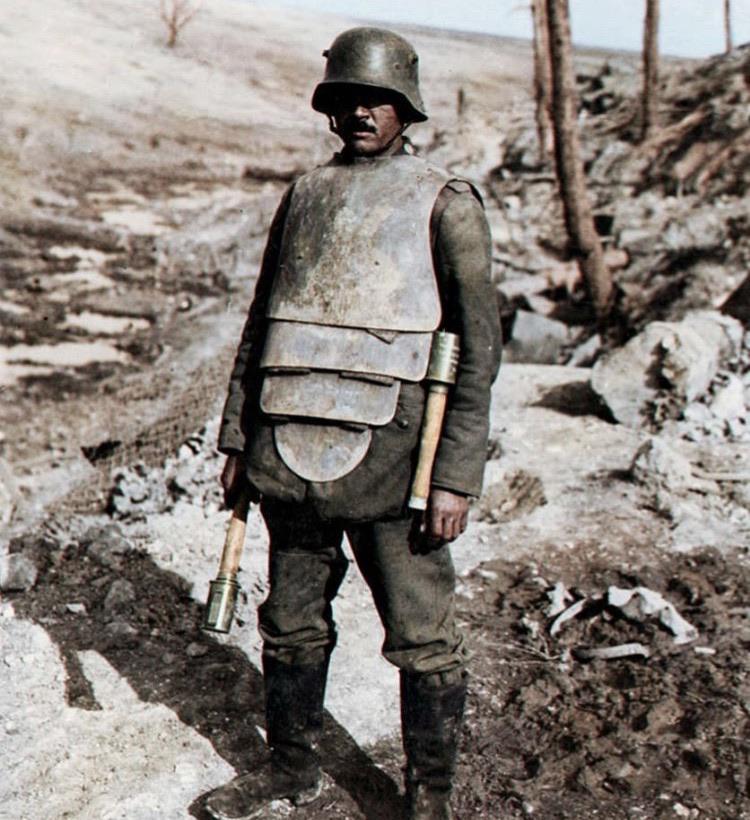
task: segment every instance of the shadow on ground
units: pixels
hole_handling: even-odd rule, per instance
[[[66,700],[71,707],[92,710],[101,709],[79,662],[78,653],[91,649],[101,654],[125,679],[143,701],[166,705],[187,725],[208,739],[218,754],[239,772],[247,771],[268,753],[257,727],[263,725],[263,677],[240,650],[224,645],[199,629],[202,607],[191,598],[189,586],[179,575],[160,569],[145,552],[102,549],[101,539],[109,537],[107,527],[94,540],[85,537],[63,549],[52,540],[31,536],[13,544],[11,549],[31,554],[41,571],[33,592],[10,595],[17,616],[41,624],[59,648],[66,672]],[[390,820],[403,816],[402,800],[395,780],[379,768],[340,724],[327,714],[322,751],[325,771],[334,784],[314,803],[294,815],[307,818],[339,817]],[[205,795],[198,795],[188,810],[196,819],[208,816],[201,808]],[[71,613],[67,605],[73,602],[85,604],[85,615]]]

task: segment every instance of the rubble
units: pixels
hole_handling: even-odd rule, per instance
[[[610,266],[621,289],[620,319],[630,332],[642,330],[652,320],[681,321],[689,310],[719,308],[743,281],[750,263],[750,232],[748,228],[748,199],[750,195],[750,128],[746,113],[750,100],[746,79],[750,64],[750,45],[705,61],[671,61],[664,66],[659,114],[661,126],[647,143],[639,144],[634,114],[640,89],[637,62],[622,58],[602,64],[598,71],[589,65],[578,74],[582,126],[580,133],[596,221]],[[526,291],[552,298],[560,312],[569,302],[574,289],[554,290],[540,272],[570,262],[560,238],[564,233],[552,169],[539,167],[532,106],[505,131],[505,159],[490,175],[487,185],[503,214],[503,246],[495,255],[500,290],[512,301],[519,281]],[[727,310],[742,319],[748,311],[740,297]],[[567,324],[585,324],[587,320],[573,315]],[[528,277],[537,278],[538,286],[526,282]]]
[[[109,496],[108,511],[116,521],[143,520],[146,515],[171,509],[181,499],[190,499],[202,505],[207,516],[224,507],[218,477],[221,471],[220,462],[221,456],[215,449],[219,418],[213,418],[205,427],[199,430],[182,445],[174,456],[166,459],[162,470],[156,471],[141,463],[116,471]]]
[[[92,558],[107,568],[116,569],[120,567],[123,557],[129,554],[134,549],[134,545],[124,535],[121,529],[115,523],[102,526],[95,526],[86,531],[80,539],[81,544]]]
[[[658,437],[651,437],[636,451],[630,471],[633,479],[658,494],[665,492],[672,493],[696,492],[701,493],[719,492],[716,482],[704,479],[696,475],[691,461],[679,448],[679,442],[668,441]]]

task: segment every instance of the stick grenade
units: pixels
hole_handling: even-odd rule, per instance
[[[429,382],[428,393],[421,431],[418,461],[412,485],[409,507],[415,510],[426,511],[430,490],[432,473],[446,408],[449,389],[456,381],[457,369],[460,347],[458,335],[441,331],[437,331],[434,335],[426,378]]]
[[[203,619],[202,629],[215,632],[228,633],[230,630],[239,589],[239,585],[236,579],[244,543],[250,496],[249,488],[245,485],[233,509],[216,578],[211,582]]]

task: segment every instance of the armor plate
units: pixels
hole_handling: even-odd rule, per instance
[[[432,334],[416,333],[377,334],[358,328],[325,327],[308,323],[273,321],[269,323],[266,340],[260,364],[261,368],[306,368],[341,372],[346,371],[365,374],[375,374],[419,382],[426,374]]]
[[[262,410],[269,415],[302,417],[357,424],[378,426],[388,423],[395,415],[400,383],[394,380],[384,384],[331,372],[283,372],[278,374],[270,373],[265,376],[261,393],[260,404]]]
[[[451,177],[409,154],[361,162],[328,164],[309,173],[295,183],[282,237],[279,266],[266,313],[271,318],[330,326],[429,332],[437,329],[442,311],[433,269],[429,230],[430,216],[436,197]]]
[[[372,430],[354,431],[335,426],[304,423],[289,423],[279,425],[274,428],[274,439],[277,450],[282,459],[291,470],[304,479],[317,482],[332,481],[349,473],[361,462],[368,450],[372,435]]]

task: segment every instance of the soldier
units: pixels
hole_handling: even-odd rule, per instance
[[[454,619],[454,572],[448,545],[465,529],[469,499],[480,492],[486,450],[490,388],[499,364],[499,324],[490,273],[491,241],[479,194],[472,186],[412,155],[403,131],[411,124],[428,119],[418,86],[417,55],[406,39],[378,28],[356,28],[340,34],[326,53],[326,75],[313,92],[312,107],[325,114],[344,147],[329,163],[301,177],[287,190],[272,224],[255,293],[231,375],[218,448],[228,456],[221,479],[228,503],[248,484],[270,534],[270,593],[259,609],[270,760],[210,794],[205,803],[210,816],[224,820],[260,816],[270,800],[284,798],[299,806],[315,799],[322,786],[318,752],[328,663],[337,638],[330,606],[348,566],[340,544],[345,533],[384,626],[383,656],[400,669],[402,726],[409,817],[418,820],[451,818],[449,801],[466,690],[467,647]],[[460,360],[433,472],[428,506],[419,530],[407,506],[425,400],[424,380],[433,331],[439,328],[461,335]]]

